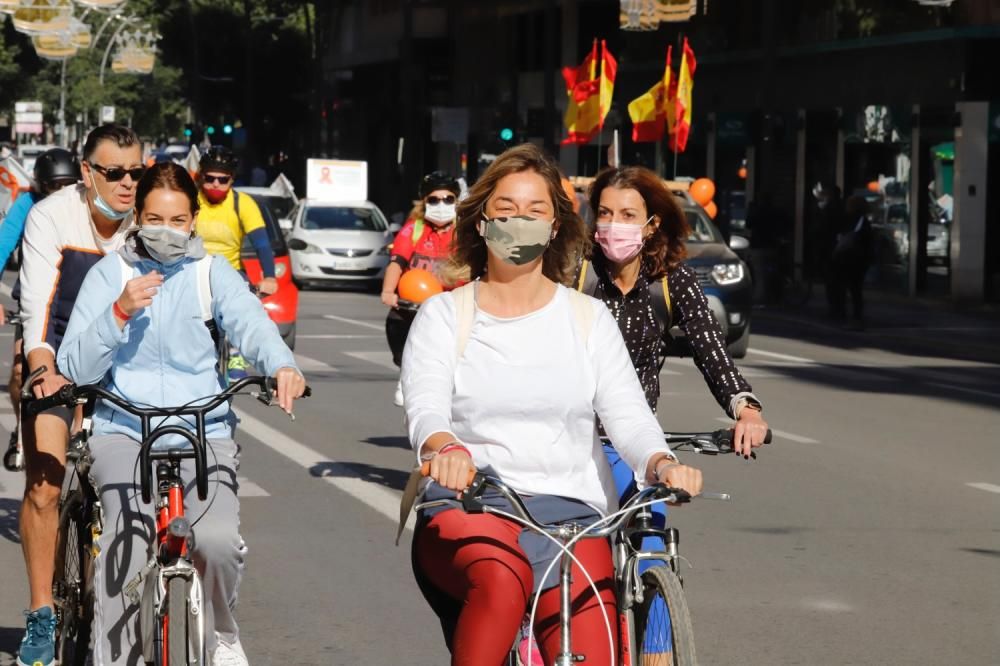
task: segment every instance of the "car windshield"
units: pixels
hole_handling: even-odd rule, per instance
[[[276,218],[281,219],[289,217],[290,212],[294,206],[294,202],[291,198],[266,195],[255,195],[255,199],[269,208]]]
[[[315,206],[306,208],[301,224],[302,228],[308,230],[333,230],[384,231],[389,227],[381,215],[375,208],[360,207]]]
[[[691,232],[688,238],[688,242],[701,243],[707,243],[724,242],[720,233],[711,220],[706,215],[694,210],[685,210],[688,223],[691,228]]]

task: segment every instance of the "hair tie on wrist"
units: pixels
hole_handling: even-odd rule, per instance
[[[131,317],[130,315],[126,314],[120,306],[116,300],[113,304],[113,314],[118,318],[123,321],[128,321]]]

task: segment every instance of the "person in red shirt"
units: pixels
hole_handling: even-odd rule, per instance
[[[390,308],[386,321],[386,336],[396,367],[401,366],[403,350],[415,313],[413,309],[399,307],[399,299],[396,290],[402,274],[412,268],[420,268],[435,273],[449,256],[458,198],[461,191],[459,182],[453,176],[441,171],[435,171],[423,177],[419,189],[420,200],[408,219],[393,241],[390,262],[386,270],[381,291],[382,302]],[[401,387],[397,382],[393,403],[401,407],[403,403]]]

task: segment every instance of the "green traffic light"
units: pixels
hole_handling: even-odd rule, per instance
[[[209,135],[214,135],[216,130],[214,126],[208,126],[205,132]]]
[[[184,134],[187,138],[188,137],[192,136],[192,131],[189,127],[184,130]]]
[[[232,125],[228,124],[227,124],[223,126],[223,133],[227,135],[231,134],[233,130],[233,129]]]
[[[502,128],[499,134],[500,138],[504,141],[509,141],[513,138],[514,134],[512,128]]]

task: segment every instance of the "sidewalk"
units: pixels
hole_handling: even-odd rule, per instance
[[[966,307],[946,300],[923,297],[912,298],[867,288],[865,294],[865,330],[851,331],[828,317],[823,284],[814,284],[810,301],[801,309],[788,309],[775,306],[755,306],[753,314],[753,332],[788,336],[789,334],[839,347],[874,347],[921,356],[931,356],[1000,364],[1000,306],[989,304]]]

